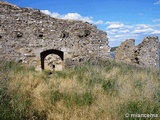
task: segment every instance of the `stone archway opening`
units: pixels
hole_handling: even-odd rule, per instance
[[[64,53],[62,51],[53,49],[49,49],[51,50],[47,50],[40,53],[41,63],[41,69],[44,70],[44,69],[47,70],[61,71],[63,68]]]

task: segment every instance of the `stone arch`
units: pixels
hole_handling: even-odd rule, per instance
[[[45,65],[44,64],[46,56],[54,54],[52,55],[58,55],[61,59],[63,62],[64,58],[64,52],[59,50],[51,49],[49,50],[47,50],[40,53],[41,65],[41,69],[44,70],[45,69]],[[53,65],[54,67],[56,66],[54,65]]]

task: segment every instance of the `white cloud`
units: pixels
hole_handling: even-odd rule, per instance
[[[160,22],[160,18],[159,19],[155,19],[151,22]]]
[[[108,29],[117,29],[123,27],[123,24],[112,24],[108,26]]]
[[[104,24],[110,24],[108,25],[113,24],[120,24],[122,22],[116,21],[114,21],[110,22],[112,21],[108,21]]]
[[[53,17],[59,18],[60,16],[61,15],[55,12],[51,12],[47,10],[41,10],[41,12],[42,12]]]
[[[107,22],[105,23],[109,26],[106,27],[106,31],[110,42],[113,43],[117,42],[119,43],[126,40],[126,39],[130,39],[132,38],[138,40],[142,40],[142,37],[147,36],[159,35],[160,33],[160,24],[153,25],[149,24],[137,24],[129,25],[119,22]]]
[[[107,26],[108,25],[106,29],[108,30],[106,30],[108,35],[110,36],[109,41],[123,41],[130,38],[133,38],[134,35],[134,37],[137,36],[133,33],[131,33],[134,26],[128,25],[123,24],[125,23],[117,22],[106,22]]]
[[[138,34],[143,34],[141,33],[146,34],[147,34],[154,31],[152,28],[147,28],[149,29],[142,29],[134,30],[133,33]]]
[[[160,30],[155,30],[150,34],[160,34]]]
[[[93,17],[84,17],[77,13],[68,13],[63,15],[59,15],[61,14],[55,12],[51,12],[47,10],[41,10],[41,12],[42,12],[53,17],[62,19],[77,20],[78,20],[91,23],[94,24],[103,24],[103,21],[101,20],[95,21],[94,22]]]
[[[96,24],[103,24],[103,20],[99,20],[94,23]]]
[[[61,15],[55,12],[54,12],[50,14],[52,15],[50,16],[57,18],[61,17],[59,16]]]
[[[126,29],[127,30],[122,30],[118,32],[122,33],[129,33],[130,31]]]
[[[136,29],[146,29],[150,28],[150,26],[146,24],[137,24],[136,27]]]
[[[124,29],[125,28],[126,29],[130,29],[134,27],[131,25],[124,25],[123,23],[119,22],[107,22],[104,24],[110,25],[106,28],[109,29]]]
[[[155,3],[154,2],[155,5],[160,4],[160,0],[158,1]]]
[[[46,10],[41,10],[41,12],[46,13],[44,14],[50,15],[52,13],[50,11]]]
[[[155,30],[150,26],[152,25],[141,24],[137,24],[135,27],[135,31],[134,29],[133,33],[140,34],[149,34]]]
[[[120,30],[116,29],[112,29],[108,30],[107,28],[107,33],[110,34],[115,34]]]
[[[81,20],[87,22],[91,22],[89,23],[93,22],[91,18],[92,17],[82,17],[80,14],[76,13],[69,13],[65,15],[61,15],[61,18],[64,19],[77,20]]]
[[[122,23],[118,22],[106,22],[106,24],[110,25],[106,28],[109,29],[118,29],[123,27],[124,25]]]

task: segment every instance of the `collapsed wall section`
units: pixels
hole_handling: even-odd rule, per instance
[[[158,49],[159,51],[159,44],[158,37],[156,36],[152,37],[148,37],[144,38],[144,40],[139,45],[135,46],[134,47],[135,41],[134,39],[127,40],[122,43],[117,49],[115,53],[115,57],[116,61],[122,61],[120,62],[130,63],[139,66],[147,68],[155,69],[157,70],[159,66],[158,64],[159,64],[158,58],[159,56]]]
[[[144,40],[137,46],[136,47],[134,51],[133,57],[132,61],[135,63],[148,68],[158,69],[158,65],[159,67],[158,62],[159,64],[158,60],[159,54],[158,52],[159,48],[159,44],[158,37],[154,36],[156,37],[148,37],[144,38]]]
[[[115,54],[115,59],[118,61],[131,62],[132,56],[135,46],[135,40],[133,39],[129,39],[121,43],[121,45],[116,49]]]

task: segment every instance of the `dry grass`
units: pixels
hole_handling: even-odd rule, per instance
[[[131,66],[124,65],[116,63],[109,61],[96,65],[92,65],[88,64],[65,70],[60,72],[56,72],[50,75],[48,71],[38,72],[28,68],[22,67],[13,63],[1,65],[1,76],[0,97],[2,98],[1,103],[3,102],[5,104],[1,104],[0,113],[0,118],[4,120],[11,119],[21,119],[60,120],[119,120],[128,119],[124,117],[125,113],[133,113],[147,114],[151,113],[160,115],[160,74],[149,70],[145,70]],[[158,120],[160,118],[153,118]],[[134,117],[129,119],[135,119]],[[2,84],[7,86],[2,86]]]

